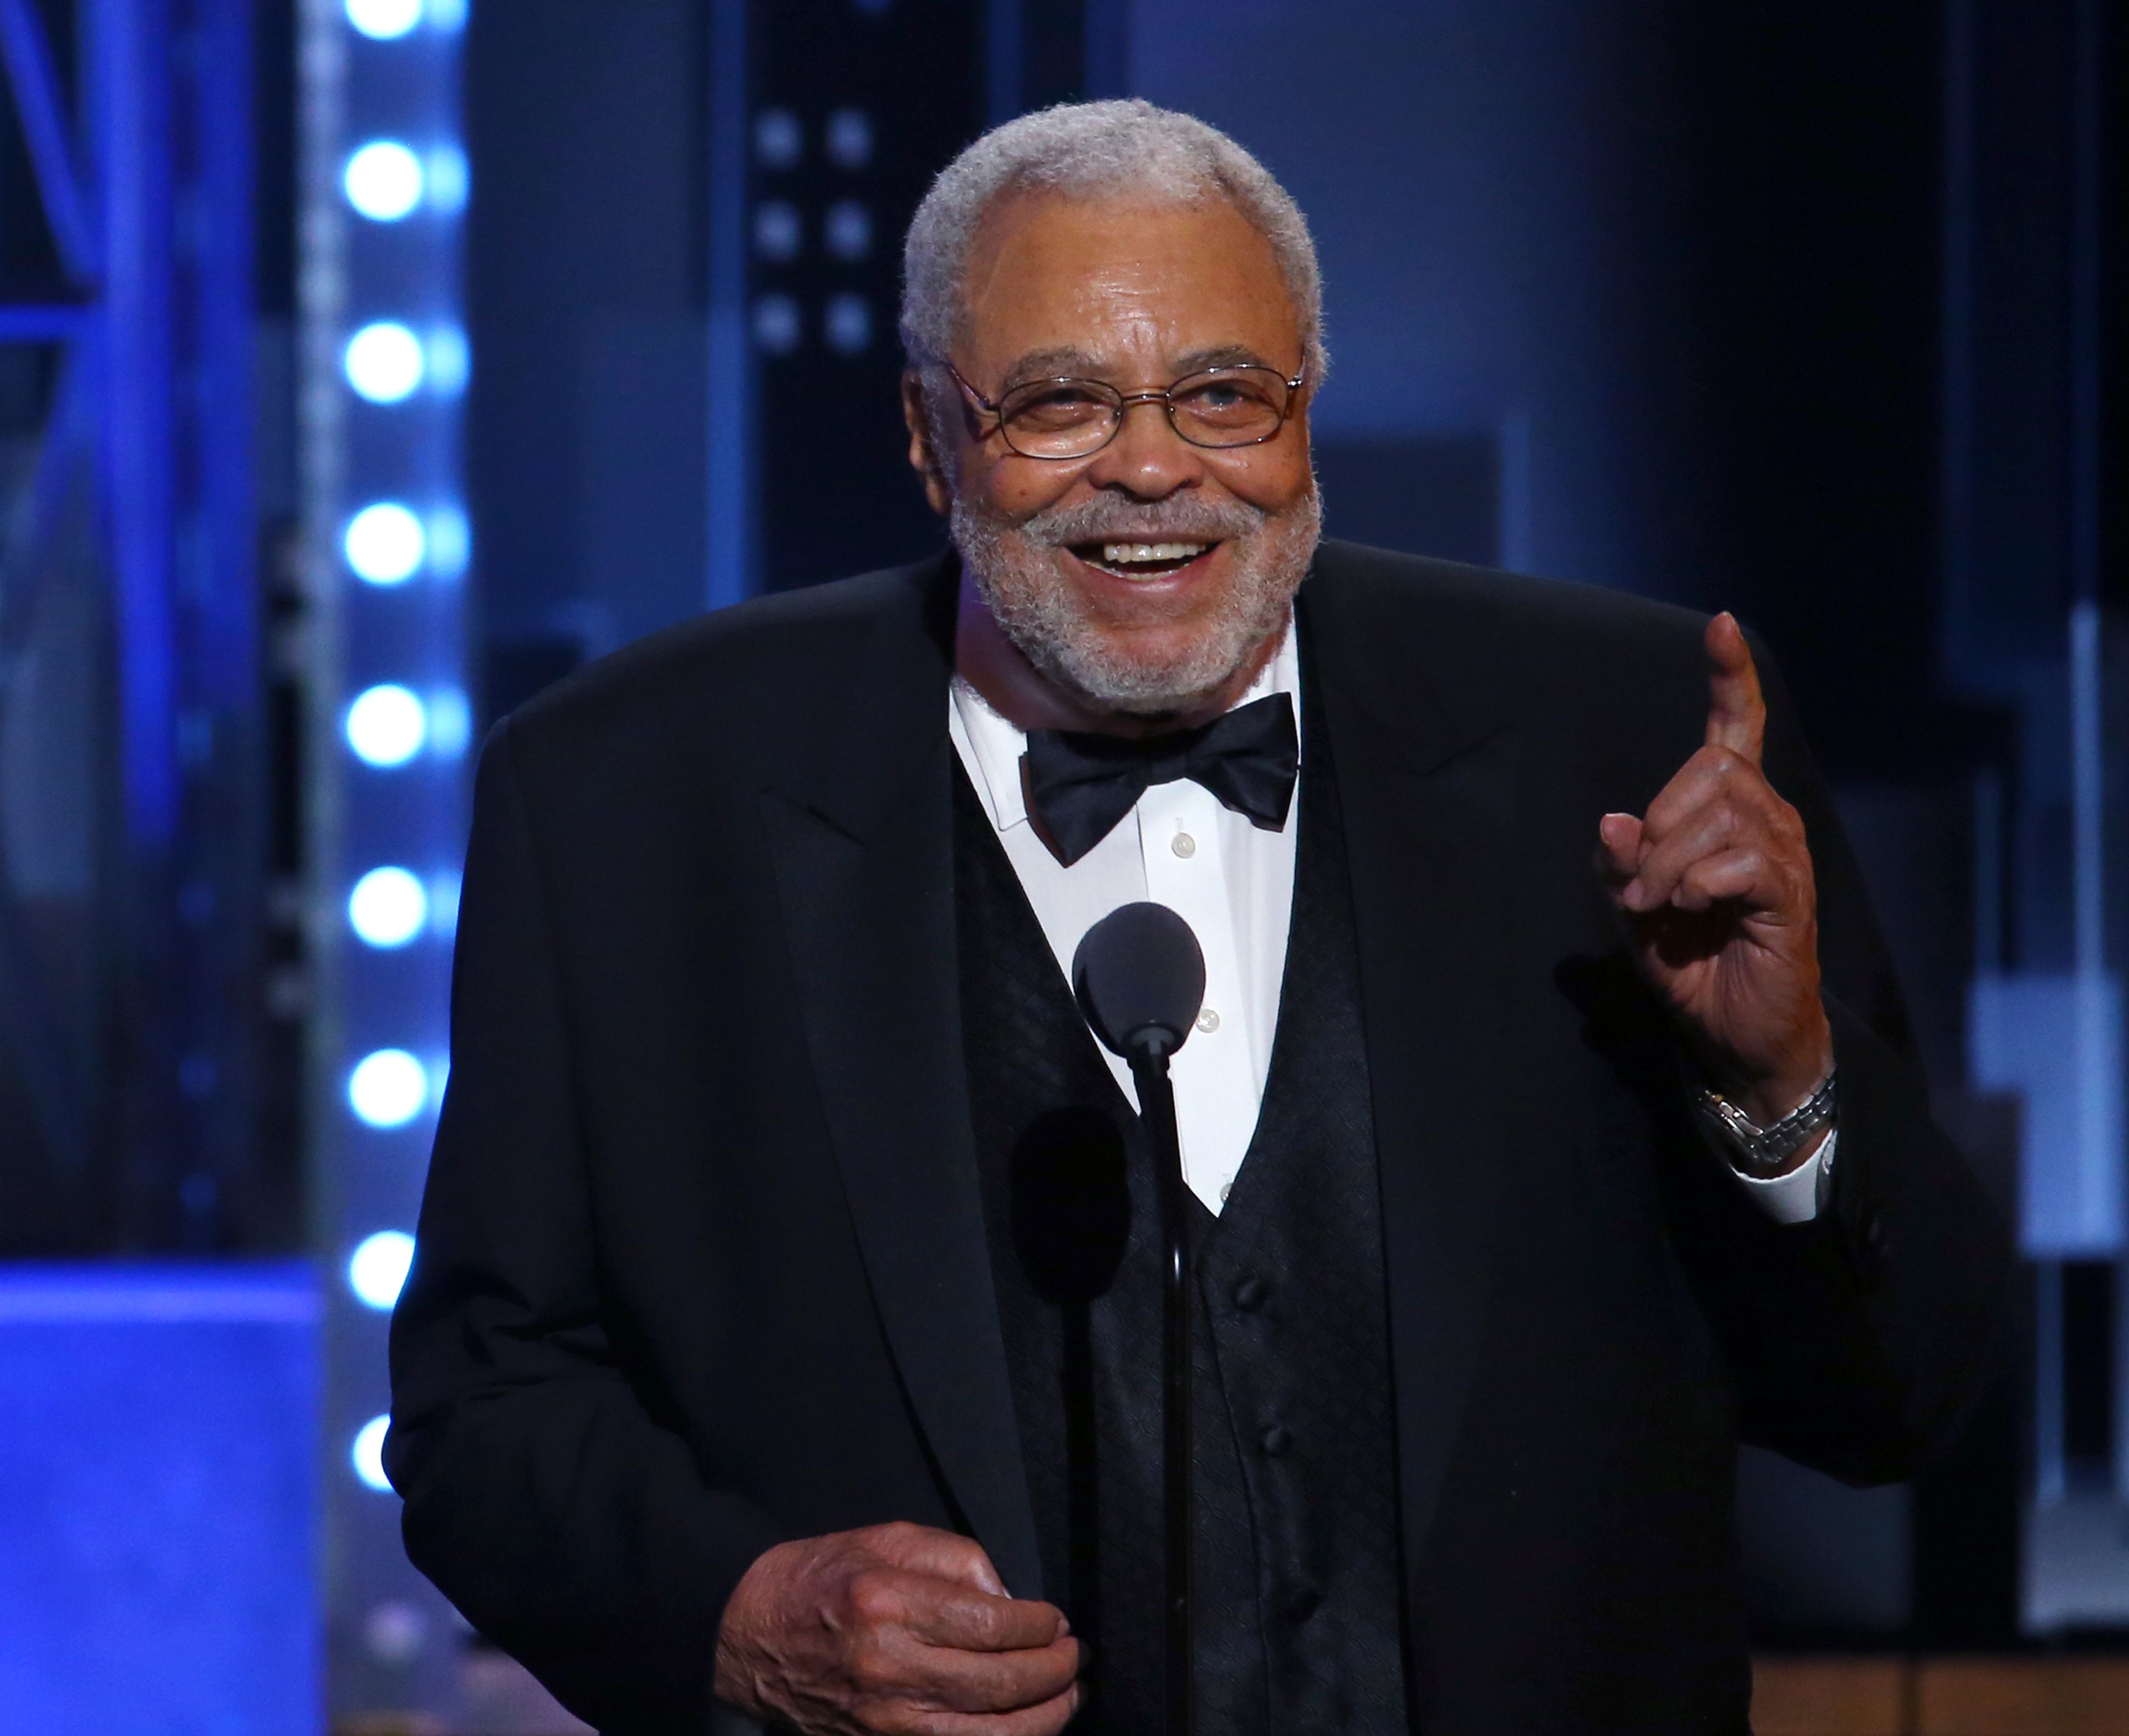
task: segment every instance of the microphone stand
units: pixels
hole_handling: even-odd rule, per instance
[[[1193,1353],[1188,1196],[1182,1167],[1169,1055],[1177,1044],[1156,1027],[1139,1033],[1128,1057],[1158,1178],[1164,1247],[1164,1477],[1165,1632],[1165,1728],[1168,1736],[1193,1736],[1194,1726],[1190,1584],[1193,1520],[1192,1457]]]

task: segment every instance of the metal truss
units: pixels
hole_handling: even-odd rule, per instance
[[[77,1247],[214,1245],[224,1237],[226,1191],[248,1168],[260,858],[255,525],[250,488],[251,191],[250,0],[0,0],[0,60],[60,272],[50,296],[0,306],[0,343],[56,345],[56,376],[35,468],[0,548],[0,733],[46,753],[26,684],[42,614],[68,587],[90,590],[109,676],[84,803],[95,856],[66,957],[36,944],[17,863],[0,875],[0,1063],[34,1107],[36,1158],[11,1140],[6,1163],[38,1165],[66,1203],[64,1240]]]

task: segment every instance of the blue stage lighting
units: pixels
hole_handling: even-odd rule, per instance
[[[455,759],[464,754],[469,744],[472,726],[471,708],[464,692],[452,687],[431,691],[426,700],[428,751],[439,758]]]
[[[372,1052],[356,1064],[348,1077],[347,1101],[356,1116],[368,1126],[387,1129],[402,1127],[413,1120],[427,1106],[430,1096],[428,1073],[418,1058],[403,1049],[387,1049]]]
[[[422,385],[428,366],[425,347],[412,330],[398,321],[381,321],[364,326],[351,336],[344,352],[343,364],[348,383],[359,396],[374,404],[395,404],[408,399]]]
[[[865,350],[870,341],[872,325],[870,311],[864,297],[854,293],[841,293],[831,298],[826,307],[825,328],[829,346],[841,354],[856,354]]]
[[[428,201],[435,210],[446,215],[455,215],[464,208],[469,189],[469,169],[464,152],[453,145],[432,150],[426,161],[425,183]]]
[[[422,567],[428,552],[428,535],[420,520],[405,506],[388,501],[368,507],[351,518],[343,537],[343,551],[350,569],[369,583],[381,585],[396,585],[413,576]]]
[[[408,1275],[415,1251],[415,1239],[402,1230],[379,1231],[365,1238],[354,1250],[347,1267],[348,1282],[355,1295],[365,1306],[381,1311],[394,1307]]]
[[[801,315],[797,302],[788,295],[773,293],[760,297],[754,312],[754,330],[756,342],[762,350],[772,355],[789,354],[798,345],[802,331]]]
[[[302,177],[304,403],[320,411],[305,424],[314,460],[305,468],[307,558],[320,575],[312,656],[326,728],[341,730],[347,749],[320,761],[310,873],[324,901],[315,911],[318,1113],[308,1120],[345,1282],[331,1285],[325,1426],[357,1474],[335,1477],[327,1492],[328,1544],[339,1566],[327,1589],[336,1717],[436,1710],[445,1678],[425,1673],[433,1641],[411,1675],[374,1636],[378,1610],[429,1605],[397,1542],[397,1503],[369,1497],[383,1488],[385,1320],[406,1277],[432,1125],[447,1078],[449,977],[475,721],[468,702],[470,542],[461,457],[469,360],[463,264],[469,172],[460,97],[464,0],[302,0],[297,57],[305,83],[306,157],[322,172]],[[498,27],[511,24],[511,0],[497,0]]]
[[[786,263],[797,258],[803,244],[803,221],[796,207],[787,201],[767,201],[757,207],[755,216],[755,247],[763,258],[776,263]]]
[[[824,234],[829,252],[838,259],[853,262],[864,259],[872,245],[872,221],[865,206],[855,200],[840,200],[830,206],[826,215]]]
[[[360,34],[374,40],[393,40],[408,35],[422,20],[422,0],[345,0],[345,13],[350,25]]]
[[[408,146],[396,140],[381,140],[366,144],[350,155],[343,174],[343,189],[351,207],[362,216],[380,222],[397,222],[411,214],[421,205],[426,186],[423,162]]]
[[[464,333],[455,326],[443,326],[431,331],[424,348],[426,381],[433,391],[445,396],[454,396],[464,388],[469,370],[470,352]]]
[[[382,1451],[389,1425],[389,1415],[379,1415],[368,1420],[356,1433],[350,1448],[350,1460],[356,1476],[365,1486],[380,1492],[389,1492],[391,1486],[383,1467]]]
[[[869,116],[864,109],[855,107],[839,108],[829,116],[826,129],[826,146],[828,156],[838,166],[850,170],[864,168],[871,160],[874,145],[874,129]]]
[[[452,507],[432,511],[426,522],[426,566],[439,578],[453,579],[463,575],[470,557],[470,529],[464,512]]]
[[[420,698],[408,688],[397,684],[380,684],[364,690],[349,706],[345,725],[345,737],[352,751],[366,764],[380,768],[398,767],[412,759],[426,744],[429,732],[427,712]]]
[[[429,915],[427,893],[421,880],[403,868],[383,866],[365,873],[353,887],[347,906],[350,925],[360,939],[374,948],[394,949],[410,944],[426,926]]]

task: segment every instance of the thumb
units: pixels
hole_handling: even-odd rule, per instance
[[[1726,748],[1756,766],[1760,763],[1765,738],[1766,711],[1755,665],[1741,627],[1727,611],[1717,614],[1709,622],[1703,640],[1708,659],[1710,706],[1705,739],[1707,745]]]

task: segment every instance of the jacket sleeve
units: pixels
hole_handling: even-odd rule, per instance
[[[477,1628],[526,1664],[570,1710],[607,1732],[709,1728],[714,1642],[726,1600],[751,1562],[781,1535],[757,1505],[707,1485],[683,1440],[653,1415],[617,1366],[602,1312],[591,1196],[573,1098],[568,1021],[509,725],[492,735],[481,763],[454,968],[451,1069],[418,1225],[416,1263],[391,1325],[393,1416],[384,1463],[405,1504],[402,1529],[409,1556]]]
[[[1777,1225],[1698,1153],[1691,1167],[1701,1172],[1673,1196],[1686,1218],[1679,1244],[1736,1373],[1744,1438],[1855,1484],[1910,1477],[1955,1434],[1990,1368],[2006,1313],[2010,1249],[1998,1215],[1959,1151],[1933,1123],[1901,995],[1850,847],[1770,659],[1755,644],[1770,707],[1765,768],[1775,789],[1798,808],[1807,826],[1818,891],[1822,968],[1840,1087],[1840,1134],[1829,1206],[1808,1223]]]

